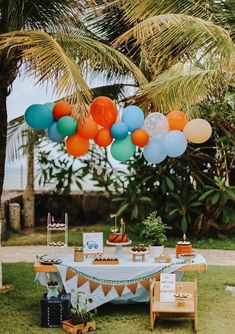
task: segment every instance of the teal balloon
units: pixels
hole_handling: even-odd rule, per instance
[[[113,138],[121,140],[122,139],[126,138],[128,134],[128,129],[127,125],[123,122],[117,122],[113,124],[110,131]]]
[[[131,135],[130,135],[125,138],[126,139],[118,140],[117,139],[112,143],[111,148],[111,152],[112,156],[115,160],[122,161],[122,162],[126,161],[133,156],[136,150],[136,146],[133,144]]]
[[[162,140],[162,143],[163,149],[169,157],[178,157],[180,156],[186,151],[187,147],[187,141],[186,137],[183,132],[182,132],[178,130],[173,130],[164,134],[164,136]]]
[[[132,132],[142,127],[144,123],[144,114],[142,110],[142,109],[137,106],[133,105],[134,106],[128,106],[124,109],[122,117],[122,121],[126,124],[129,130],[130,131]]]
[[[49,103],[45,103],[45,104],[51,111],[52,113],[55,103],[56,102],[47,102]]]
[[[158,164],[162,162],[166,157],[167,156],[163,149],[162,144],[162,136],[158,136],[157,138],[152,137],[144,148],[143,153],[145,160],[152,164]]]
[[[52,125],[48,128],[47,133],[49,139],[54,142],[58,143],[63,141],[65,137],[64,135],[61,135],[57,128],[57,123],[56,121],[52,123]]]
[[[28,125],[34,129],[39,130],[45,129],[47,128],[53,123],[54,119],[52,112],[46,105],[39,104],[35,104],[28,107],[25,112],[25,120]]]
[[[77,129],[77,122],[73,117],[69,116],[65,116],[61,118],[60,118],[57,123],[57,128],[59,133],[64,136],[69,136],[75,133]]]

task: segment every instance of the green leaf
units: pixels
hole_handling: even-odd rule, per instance
[[[125,201],[128,199],[125,197],[116,197],[118,198],[113,198],[112,201],[113,202]]]
[[[217,194],[214,194],[211,201],[213,206],[214,204],[215,206],[216,202],[217,204],[220,198],[220,194],[219,193],[215,193]]]
[[[167,186],[171,191],[174,191],[174,184],[170,178],[166,176],[165,178]]]
[[[169,216],[172,216],[176,214],[179,210],[178,208],[175,209],[169,212]]]
[[[182,233],[186,233],[187,231],[188,225],[187,218],[184,216],[182,219],[181,223],[181,227]]]
[[[199,201],[203,201],[204,200],[211,194],[216,191],[215,189],[211,189],[209,190],[204,193],[199,197]]]
[[[145,196],[141,196],[139,199],[140,202],[147,203],[151,204],[152,203],[152,199],[149,197]]]
[[[189,205],[189,208],[198,207],[202,205],[202,203],[200,202],[194,202],[196,203],[191,203],[193,204]]]
[[[136,218],[138,217],[139,209],[138,211],[138,206],[136,205],[135,204],[131,214],[131,219]]]
[[[130,203],[126,203],[122,205],[117,212],[117,216],[119,216],[128,208],[129,204]]]

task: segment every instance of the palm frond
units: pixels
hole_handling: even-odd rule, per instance
[[[81,70],[71,58],[67,55],[63,49],[57,42],[57,41],[45,32],[33,31],[26,32],[16,31],[16,32],[4,34],[1,35],[0,48],[7,48],[8,52],[16,48],[20,49],[19,59],[23,60],[25,64],[25,70],[27,74],[34,75],[40,83],[48,82],[52,87],[54,92],[59,96],[71,96],[69,103],[74,104],[78,102],[81,104],[91,101],[92,95],[82,75]]]
[[[194,58],[196,54],[199,59],[211,59],[226,63],[231,63],[234,50],[234,45],[227,31],[211,22],[196,17],[180,14],[165,14],[148,18],[137,24],[127,32],[123,34],[115,41],[114,46],[116,47],[129,41],[134,41],[134,45],[139,47],[139,51],[143,51],[147,59],[152,62],[154,58],[154,67],[160,67],[167,62],[168,67],[180,60],[188,60]]]
[[[127,57],[119,51],[105,44],[86,36],[81,36],[74,34],[57,34],[56,39],[59,43],[73,59],[75,59],[79,66],[85,73],[100,72],[105,76],[112,77],[112,75],[129,77],[131,73],[138,82],[140,86],[147,83],[146,78],[136,65]]]
[[[24,120],[24,116],[21,116],[16,118],[8,123],[7,140],[7,144],[6,155],[7,161],[10,162],[18,159],[27,153],[25,149],[27,144],[27,132],[29,129],[28,125],[26,124]]]
[[[205,1],[183,0],[185,1],[164,0],[160,1],[150,0],[137,1],[129,0],[125,0],[123,1],[116,1],[121,5],[125,12],[125,16],[126,16],[129,22],[134,23],[141,21],[149,17],[164,14],[175,13],[175,14],[179,13],[201,17],[206,18],[211,17],[213,12],[212,9],[215,2],[211,0]]]
[[[219,70],[213,69],[195,69],[182,64],[178,65],[164,72],[147,85],[143,87],[139,95],[134,98],[144,104],[148,102],[152,103],[157,110],[167,113],[172,110],[179,110],[201,102],[207,98],[210,94],[215,93],[216,89],[219,90],[221,79],[225,74]]]

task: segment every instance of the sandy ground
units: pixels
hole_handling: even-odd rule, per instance
[[[47,246],[6,246],[1,248],[0,254],[3,262],[7,263],[24,262],[34,262],[36,258],[36,255],[41,255],[47,253]],[[235,266],[235,251],[223,250],[195,249],[195,252],[203,255],[209,265],[230,266]],[[166,248],[166,253],[170,254],[176,251],[172,248]],[[105,253],[111,252],[113,248],[109,247],[105,247]],[[73,247],[69,247],[69,252],[73,253]],[[127,247],[124,249],[127,251],[131,248]]]

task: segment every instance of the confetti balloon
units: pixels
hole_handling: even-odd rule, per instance
[[[167,119],[164,114],[157,112],[153,112],[155,113],[150,113],[146,118],[144,122],[144,128],[148,133],[150,136],[159,135],[164,133],[168,131],[169,127]]]

